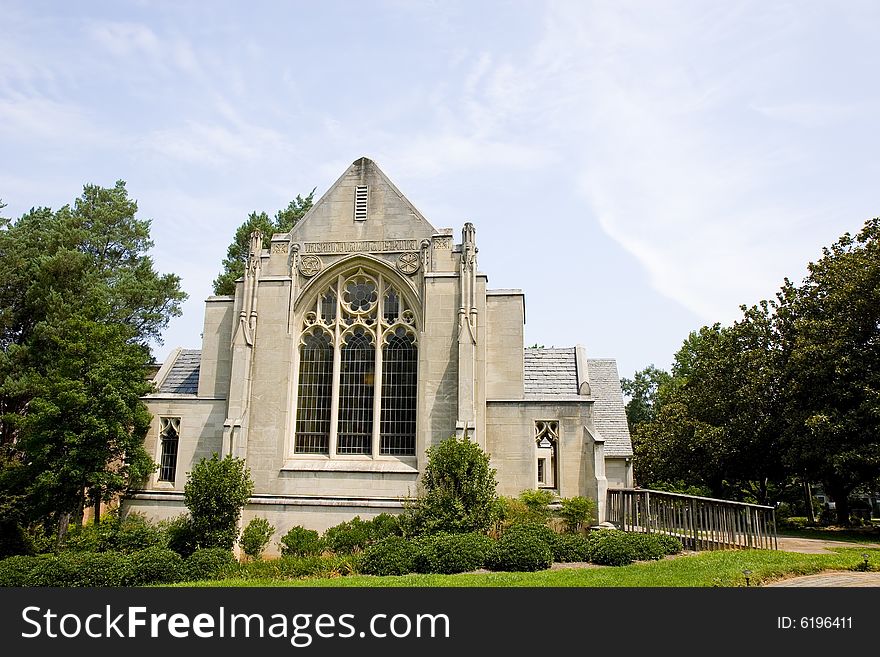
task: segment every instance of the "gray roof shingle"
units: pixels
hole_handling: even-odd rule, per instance
[[[169,371],[160,385],[158,390],[159,394],[182,394],[197,395],[198,389],[201,350],[181,349]]]
[[[575,348],[525,348],[524,353],[524,392],[526,396],[541,395],[578,395],[577,371],[575,353]]]
[[[632,445],[627,423],[623,398],[616,362],[611,359],[587,359],[587,367],[593,402],[593,419],[595,428],[605,440],[605,452],[607,456],[625,457],[632,456]],[[526,399],[560,399],[573,400],[578,399],[578,378],[575,348],[554,348],[550,349],[526,348],[524,352],[524,391]]]

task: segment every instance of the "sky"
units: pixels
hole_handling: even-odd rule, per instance
[[[459,231],[467,220],[476,226],[479,264],[493,288],[522,288],[526,294],[525,345],[584,346],[591,357],[616,358],[623,377],[652,364],[667,368],[689,332],[707,324],[736,321],[740,306],[772,297],[786,276],[798,281],[826,245],[880,213],[880,52],[876,40],[880,2],[590,1],[560,2],[441,1],[280,2],[93,1],[76,3],[0,0],[0,192],[6,217],[18,217],[33,206],[59,207],[77,198],[86,182],[107,186],[124,179],[142,218],[151,218],[156,268],[179,274],[189,298],[154,351],[160,362],[174,347],[199,348],[205,299],[236,227],[253,211],[275,212],[314,188],[318,199],[355,159],[370,157],[435,227]]]

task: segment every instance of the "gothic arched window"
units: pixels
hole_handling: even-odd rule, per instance
[[[385,278],[358,269],[339,276],[318,295],[314,305],[305,313],[299,356],[299,369],[294,452],[300,454],[378,455],[415,455],[418,350],[415,313],[407,307],[402,294]]]

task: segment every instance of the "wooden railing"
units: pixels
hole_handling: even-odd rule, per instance
[[[686,549],[703,550],[743,548],[778,549],[774,507],[644,489],[608,489],[607,495],[606,519],[624,531],[668,534],[680,538]]]

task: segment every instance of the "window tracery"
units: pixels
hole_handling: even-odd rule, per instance
[[[318,295],[314,307],[304,313],[300,350],[294,452],[300,454],[353,455],[415,455],[418,356],[416,316],[398,289],[381,275],[375,275],[360,268],[340,275]]]

